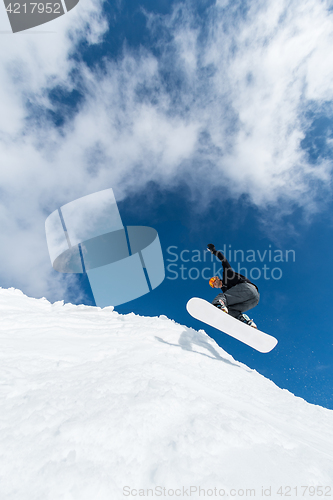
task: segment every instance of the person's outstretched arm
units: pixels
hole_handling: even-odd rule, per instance
[[[232,269],[231,265],[230,264],[224,255],[221,251],[217,251],[214,245],[215,244],[208,244],[207,247],[209,251],[213,254],[217,256],[217,257],[222,263],[223,269],[227,270],[228,269]]]

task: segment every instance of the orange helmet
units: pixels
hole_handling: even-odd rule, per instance
[[[209,281],[209,285],[213,288],[214,288],[214,284],[217,279],[219,279],[219,277],[217,276],[212,277]]]

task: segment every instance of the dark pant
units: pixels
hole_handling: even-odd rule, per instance
[[[214,306],[220,306],[219,299],[223,299],[226,304],[228,308],[228,312],[232,317],[238,318],[244,312],[254,307],[258,304],[260,296],[258,290],[253,284],[245,282],[236,285],[227,290],[226,292],[218,294],[214,299],[212,303]]]

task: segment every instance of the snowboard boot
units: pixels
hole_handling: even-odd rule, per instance
[[[221,310],[226,313],[228,313],[228,309],[224,300],[223,299],[219,299],[219,305],[217,307]]]
[[[252,319],[250,319],[246,314],[242,314],[236,319],[238,319],[243,322],[252,327],[257,329],[257,326]]]

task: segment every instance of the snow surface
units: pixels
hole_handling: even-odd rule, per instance
[[[324,498],[333,497],[333,411],[307,403],[235,360],[215,343],[202,329],[198,332],[164,317],[141,317],[134,314],[120,315],[110,307],[102,309],[27,298],[21,291],[0,289],[1,326],[0,461],[0,500],[115,500],[127,498],[220,498],[229,496],[235,498],[286,498],[277,492],[289,493],[291,498],[315,498],[323,485]]]

